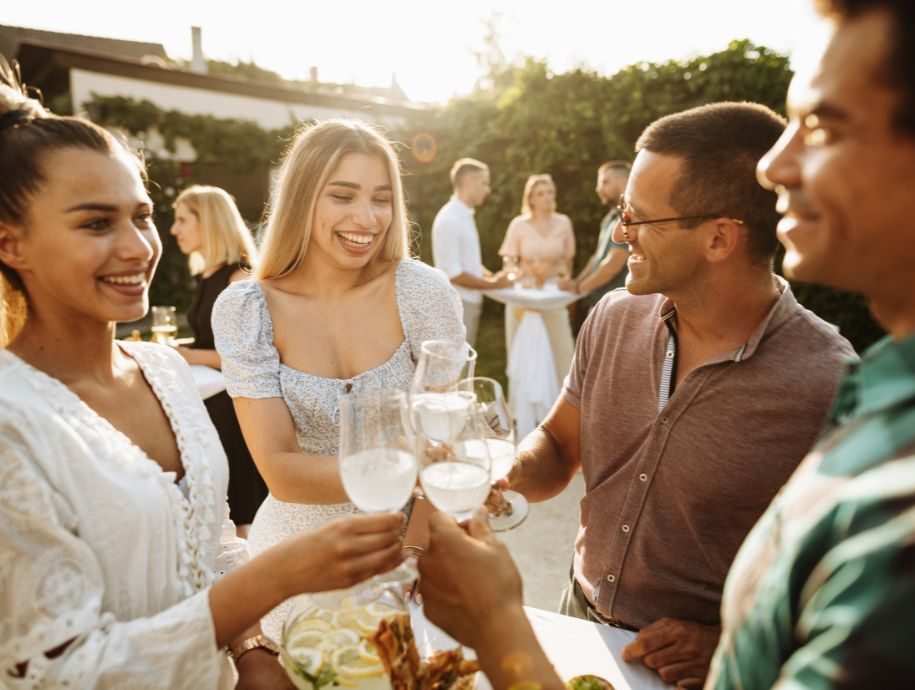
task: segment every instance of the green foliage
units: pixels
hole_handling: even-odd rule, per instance
[[[500,267],[498,249],[510,220],[519,213],[524,182],[530,173],[551,173],[557,185],[558,208],[572,219],[577,245],[576,272],[594,251],[600,220],[606,211],[595,196],[596,169],[607,159],[632,159],[637,138],[648,124],[660,117],[698,105],[725,100],[759,102],[782,114],[791,73],[786,56],[745,40],[732,41],[725,50],[689,60],[634,64],[609,77],[583,69],[553,75],[544,63],[529,59],[498,74],[486,74],[491,90],[453,101],[424,124],[439,141],[439,156],[426,167],[409,161],[413,177],[406,182],[414,197],[421,190],[422,203],[412,205],[413,215],[424,232],[421,255],[427,261],[431,255],[429,233],[435,213],[451,193],[447,172],[455,159],[466,156],[481,159],[491,167],[493,193],[476,215],[484,261],[490,268]],[[859,298],[812,286],[795,286],[800,300],[826,320],[836,324],[859,351],[875,340],[881,333]]]
[[[418,227],[416,253],[431,263],[430,229],[435,214],[451,193],[448,172],[454,160],[470,155],[491,165],[493,192],[476,214],[485,265],[499,268],[498,249],[510,220],[520,212],[522,187],[529,174],[550,173],[557,184],[559,210],[571,217],[577,240],[576,271],[588,260],[595,246],[600,220],[606,211],[595,196],[596,169],[607,159],[632,159],[635,142],[644,128],[658,117],[705,103],[726,100],[756,100],[782,113],[791,74],[786,57],[745,40],[733,41],[722,51],[681,62],[636,63],[609,77],[583,68],[554,75],[545,63],[530,59],[510,67],[496,51],[480,63],[488,70],[477,91],[436,111],[418,116],[391,135],[395,140],[409,141],[418,130],[430,131],[438,142],[438,155],[430,164],[421,164],[404,154],[405,182],[412,215]],[[200,159],[240,173],[278,162],[294,127],[265,131],[252,122],[163,111],[147,101],[97,97],[89,108],[93,121],[118,126],[141,138],[152,127],[162,133],[167,151],[173,152],[178,137],[191,141]],[[171,224],[171,201],[184,183],[179,166],[156,152],[147,152],[157,217],[166,250],[153,298],[182,306],[190,295],[184,260],[167,231]],[[858,298],[811,286],[795,286],[800,300],[828,321],[837,324],[860,352],[881,333]]]

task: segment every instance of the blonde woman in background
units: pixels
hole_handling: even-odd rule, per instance
[[[464,341],[460,299],[443,272],[409,258],[409,228],[397,157],[390,143],[376,130],[358,121],[332,120],[309,126],[299,133],[284,160],[270,209],[260,262],[253,280],[234,283],[223,292],[214,308],[213,327],[231,395],[250,450],[270,490],[251,527],[248,543],[253,554],[262,552],[286,536],[358,510],[347,499],[338,471],[339,397],[348,393],[383,388],[408,389],[424,340]],[[278,637],[287,610],[282,606],[261,620],[266,634]],[[415,509],[413,524],[423,518]]]
[[[556,212],[556,187],[549,174],[537,174],[529,177],[525,185],[522,199],[521,214],[511,221],[499,253],[510,270],[519,270],[522,283],[539,287],[548,282],[557,282],[570,276],[575,249],[575,240],[571,221],[567,215]],[[569,370],[574,352],[574,342],[567,308],[541,311],[548,334],[560,387]],[[519,319],[518,310],[509,307],[505,309],[506,332],[506,351],[510,353]]]
[[[257,251],[251,234],[244,222],[232,197],[223,189],[211,186],[196,185],[181,191],[174,204],[174,222],[171,229],[181,251],[189,256],[189,268],[196,281],[196,289],[186,317],[194,335],[194,342],[189,347],[179,346],[177,350],[189,364],[221,369],[221,360],[215,347],[211,322],[212,308],[219,295],[229,284],[248,277],[257,259]],[[245,536],[258,508],[268,493],[266,485],[258,472],[244,439],[229,395],[224,391],[205,399],[204,404],[218,432],[229,461],[228,497],[232,520],[236,525],[240,536]]]
[[[357,516],[298,535],[249,562],[244,541],[237,538],[226,507],[227,466],[225,456],[184,361],[172,349],[152,343],[115,341],[115,323],[136,321],[148,310],[148,289],[162,250],[140,161],[105,130],[79,118],[54,116],[29,97],[0,56],[0,534],[0,684],[4,688],[168,688],[172,690],[289,687],[288,679],[259,631],[257,620],[279,602],[298,593],[340,589],[395,566],[401,561],[400,515]],[[233,668],[225,648],[235,650]]]

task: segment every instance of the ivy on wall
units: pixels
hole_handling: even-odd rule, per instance
[[[119,128],[141,141],[146,141],[149,130],[156,129],[163,138],[163,150],[143,149],[149,180],[149,189],[154,205],[154,216],[163,246],[163,255],[150,294],[151,304],[173,304],[183,313],[189,306],[193,291],[193,282],[187,269],[187,259],[180,251],[170,232],[174,217],[172,205],[177,194],[185,187],[201,181],[195,178],[200,165],[192,165],[174,159],[179,138],[189,141],[197,154],[197,163],[215,163],[228,172],[241,174],[257,168],[267,169],[278,163],[294,132],[294,124],[279,129],[265,130],[252,121],[186,114],[175,110],[164,110],[149,101],[114,96],[106,97],[94,95],[93,100],[85,105],[92,121],[105,126]]]

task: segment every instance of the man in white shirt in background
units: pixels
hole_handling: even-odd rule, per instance
[[[450,173],[453,190],[453,196],[439,211],[434,220],[432,228],[432,245],[434,265],[446,273],[460,296],[463,304],[463,320],[467,332],[466,339],[472,346],[475,342],[482,308],[483,297],[481,290],[509,287],[512,283],[506,276],[494,275],[482,264],[479,235],[474,218],[475,208],[482,204],[490,193],[490,173],[487,165],[475,159],[464,158],[455,162]]]

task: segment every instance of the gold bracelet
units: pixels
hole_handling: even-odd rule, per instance
[[[236,665],[241,657],[252,650],[261,648],[278,657],[280,651],[276,644],[269,638],[262,634],[259,634],[244,640],[240,643],[230,648],[229,653]]]
[[[420,546],[416,545],[404,545],[400,550],[413,550],[415,555],[418,559],[424,552],[424,548]]]

